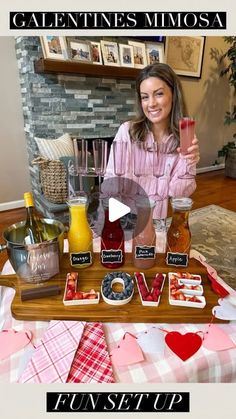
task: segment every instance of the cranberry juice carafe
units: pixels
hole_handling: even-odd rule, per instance
[[[93,261],[92,259],[93,255],[93,239],[92,232],[89,226],[87,219],[87,199],[84,195],[80,197],[77,197],[68,201],[69,208],[70,212],[70,225],[68,235],[69,248],[70,260],[71,266],[77,268],[85,268],[91,265]]]
[[[173,214],[172,217],[172,221],[167,233],[167,265],[183,266],[187,266],[191,243],[191,233],[189,227],[189,212],[192,206],[192,199],[188,198],[172,198],[171,202]]]
[[[156,253],[156,236],[155,229],[153,223],[153,212],[155,204],[155,201],[149,201],[144,196],[142,200],[141,198],[136,204],[137,210],[137,220],[134,231],[133,236],[132,250],[134,267],[135,266],[140,269],[146,269],[150,268],[155,265]]]
[[[105,216],[104,226],[102,231],[101,240],[101,264],[105,267],[111,269],[115,269],[121,267],[124,263],[125,256],[124,247],[124,234],[120,224],[120,220],[118,219],[113,222],[109,221],[109,216],[108,203],[104,200],[103,204]]]

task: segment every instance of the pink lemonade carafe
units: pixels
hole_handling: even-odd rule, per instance
[[[87,209],[88,201],[86,196],[80,196],[69,200],[68,204],[70,212],[70,225],[68,233],[69,252],[70,258],[70,263],[72,267],[77,268],[85,268],[90,266],[93,262],[93,237],[92,232],[88,223],[87,216]]]
[[[154,266],[156,261],[156,236],[155,229],[153,223],[153,213],[155,202],[144,197],[142,198],[140,197],[136,204],[137,210],[137,220],[133,234],[132,248],[133,260],[134,266],[140,269],[146,269],[150,268]]]
[[[103,199],[103,205],[105,217],[104,225],[101,236],[101,255],[100,253],[101,260],[101,264],[105,267],[111,269],[116,269],[120,267],[124,264],[125,260],[124,241],[124,233],[120,223],[119,219],[113,222],[109,221],[109,216],[108,201]]]

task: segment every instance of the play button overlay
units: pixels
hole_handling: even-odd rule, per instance
[[[149,197],[139,183],[142,183],[142,178],[137,182],[129,178],[115,176],[104,179],[101,185],[100,201],[102,205],[99,210],[96,210],[95,219],[97,218],[98,221],[93,228],[96,237],[101,236],[105,218],[105,208],[108,208],[108,216],[110,223],[120,219],[121,225],[124,231],[130,234],[124,234],[128,241],[132,235],[133,239],[135,236],[140,234],[145,228],[148,223],[152,209],[149,205]],[[141,213],[137,224],[137,212]],[[143,180],[146,184],[146,179]]]
[[[116,221],[117,220],[131,212],[131,211],[130,207],[124,204],[118,200],[114,198],[109,198],[109,221],[112,222]]]

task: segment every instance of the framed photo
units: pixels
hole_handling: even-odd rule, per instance
[[[146,43],[147,65],[148,64],[163,63],[164,61],[164,47],[163,43],[158,43],[152,42],[154,43]]]
[[[90,43],[91,45],[91,59],[93,64],[103,65],[102,57],[101,48],[100,42],[91,41]]]
[[[138,42],[132,41],[128,41],[128,44],[133,47],[134,61],[134,67],[137,68],[144,68],[147,64],[146,52],[146,48],[145,43]]]
[[[121,66],[130,67],[134,67],[134,59],[133,48],[131,45],[123,44],[119,44],[120,60],[120,62]]]
[[[166,63],[168,63],[178,75],[194,77],[200,78],[201,76],[202,65],[204,48],[205,38],[204,36],[167,36],[166,39],[166,46],[165,55]]]
[[[66,40],[64,37],[60,36],[41,36],[40,39],[43,52],[44,58],[50,58],[60,60],[64,60],[68,59],[67,49]]]
[[[101,40],[101,45],[103,60],[105,65],[115,66],[119,66],[120,65],[118,49],[118,44],[114,42],[109,41]]]
[[[82,40],[70,38],[67,38],[68,47],[69,51],[69,55],[70,59],[74,61],[87,62],[91,62],[91,46],[89,41]]]

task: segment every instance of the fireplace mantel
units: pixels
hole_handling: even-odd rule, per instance
[[[72,61],[67,60],[69,61],[50,59],[46,59],[40,58],[34,62],[34,68],[36,73],[56,74],[63,73],[71,73],[79,75],[79,74],[88,76],[99,77],[107,77],[117,79],[130,79],[135,80],[140,70],[135,68],[112,66],[91,64]]]

